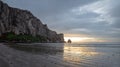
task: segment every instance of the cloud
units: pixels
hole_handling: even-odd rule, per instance
[[[119,28],[120,30],[120,18],[116,19],[115,19],[111,25],[112,26],[115,28]]]
[[[33,12],[34,14],[38,16],[38,17],[42,15],[42,16],[46,16],[56,14],[63,12],[65,12],[75,7],[82,6],[90,3],[95,1],[97,0],[90,0],[92,1],[86,0],[74,0],[76,1],[72,0],[38,0],[34,1],[30,0],[15,0],[13,1],[7,0],[4,1],[9,3],[7,4],[11,4],[9,5],[20,8],[29,10]],[[37,15],[38,14],[40,15]]]

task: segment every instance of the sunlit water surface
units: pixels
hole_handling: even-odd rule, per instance
[[[92,44],[65,44],[64,47],[63,60],[70,63],[77,65],[80,67],[120,67],[120,45],[116,44],[97,44],[99,45],[95,44],[94,45]]]

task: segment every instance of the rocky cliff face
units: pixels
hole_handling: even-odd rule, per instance
[[[42,36],[47,38],[46,42],[62,42],[64,41],[63,36],[63,34],[58,34],[54,31],[52,31],[49,29],[48,28],[46,24],[42,24],[42,23],[39,19],[32,15],[32,13],[30,11],[24,10],[19,9],[10,7],[6,4],[1,1],[0,2],[0,36],[5,33],[12,32],[13,32],[17,35],[21,34],[25,35],[23,34],[28,34],[34,36],[34,37],[38,35]]]

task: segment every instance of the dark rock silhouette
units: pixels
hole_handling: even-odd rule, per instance
[[[34,37],[41,36],[45,38],[46,40],[43,41],[46,42],[64,42],[63,35],[64,34],[57,34],[56,32],[49,29],[46,24],[42,24],[42,23],[39,19],[34,16],[33,15],[30,11],[19,9],[17,8],[13,8],[4,3],[0,0],[0,36],[4,35],[3,34],[11,32],[15,34],[16,35],[30,35]]]
[[[68,39],[68,43],[72,43],[71,39]]]

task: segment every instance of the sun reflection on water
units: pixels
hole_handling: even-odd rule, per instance
[[[84,62],[86,58],[87,59],[90,59],[94,57],[100,53],[96,52],[94,48],[92,49],[89,47],[77,47],[69,46],[68,44],[64,46],[64,55],[63,53],[64,61],[65,61],[73,63]]]

